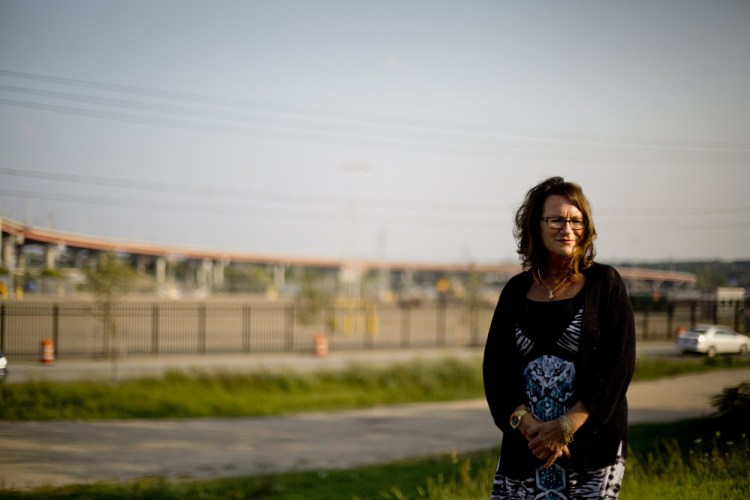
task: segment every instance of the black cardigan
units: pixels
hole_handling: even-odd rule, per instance
[[[580,470],[598,469],[615,463],[619,443],[623,443],[623,453],[627,453],[627,410],[626,392],[633,375],[635,356],[635,334],[633,312],[624,282],[615,269],[607,265],[595,264],[582,272],[586,278],[584,304],[583,333],[580,340],[579,354],[574,385],[576,399],[583,402],[591,414],[586,423],[577,431],[569,448],[571,452],[571,466]],[[528,271],[513,277],[503,289],[492,320],[485,348],[483,367],[484,384],[487,401],[495,423],[504,433],[500,462],[500,472],[514,478],[528,478],[542,462],[535,458],[528,449],[526,438],[510,428],[509,417],[518,406],[526,403],[525,384],[522,365],[515,341],[514,330],[533,279]]]

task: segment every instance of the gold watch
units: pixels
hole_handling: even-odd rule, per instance
[[[522,408],[515,411],[511,414],[510,420],[510,424],[511,428],[515,430],[520,424],[523,416],[529,413],[526,408]]]

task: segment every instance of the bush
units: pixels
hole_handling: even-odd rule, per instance
[[[712,398],[711,403],[719,412],[721,416],[732,430],[743,432],[750,431],[750,383],[744,382],[737,386],[725,388],[722,393]]]

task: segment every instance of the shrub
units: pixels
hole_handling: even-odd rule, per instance
[[[714,396],[711,400],[711,404],[715,407],[731,429],[744,432],[750,430],[750,383],[744,382],[737,386],[725,388],[721,394]]]

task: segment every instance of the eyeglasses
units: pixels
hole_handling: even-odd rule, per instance
[[[571,229],[576,230],[581,230],[585,228],[586,224],[585,220],[577,218],[573,219],[566,219],[562,217],[545,217],[540,220],[545,222],[550,229],[554,229],[558,230],[563,228],[566,223],[570,224]]]

